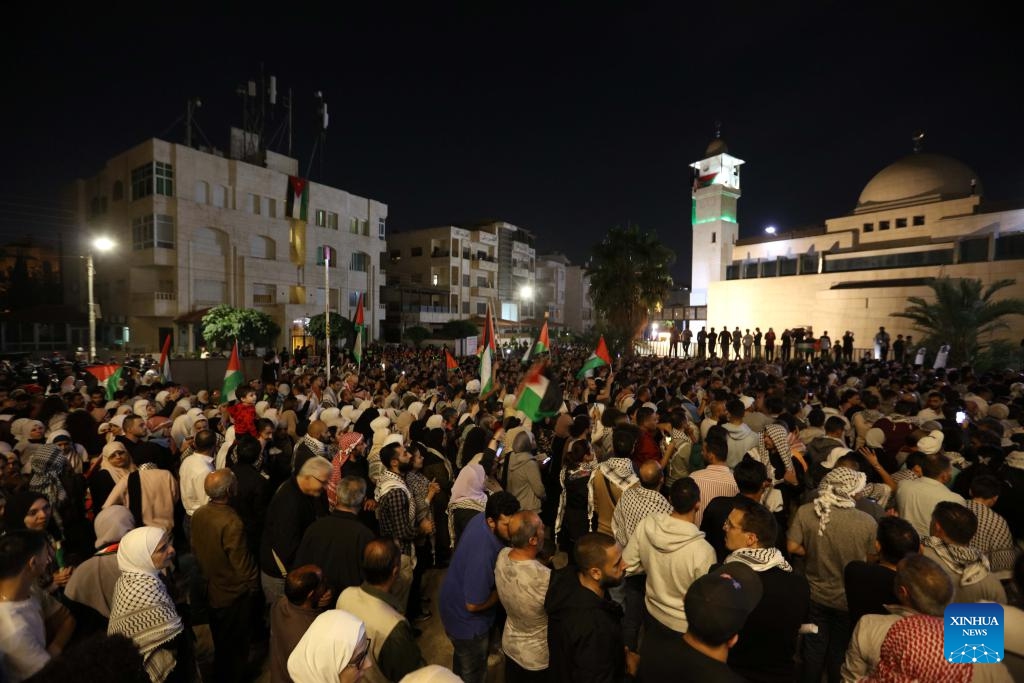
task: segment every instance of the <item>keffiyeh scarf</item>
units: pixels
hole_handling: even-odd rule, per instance
[[[874,672],[863,680],[881,683],[908,683],[912,681],[926,681],[930,683],[966,683],[973,678],[973,664],[950,663],[944,657],[944,631],[943,618],[926,615],[914,615],[901,618],[889,628],[881,645],[879,661]]]
[[[147,673],[153,683],[163,683],[177,665],[174,656],[165,649],[159,649],[183,632],[183,625],[172,600],[160,578],[156,575],[125,571],[118,580],[114,594],[108,630],[108,635],[121,634],[132,639],[143,657]]]
[[[29,490],[46,496],[53,508],[53,512],[57,522],[61,524],[58,511],[67,501],[68,497],[61,478],[68,464],[67,457],[58,445],[51,444],[39,444],[30,449],[29,461],[32,473],[29,484]]]
[[[337,488],[342,478],[342,467],[351,458],[352,452],[363,440],[363,434],[356,432],[344,433],[340,439],[338,449],[332,461],[332,467],[327,486],[327,495],[331,511],[336,507]]]
[[[416,515],[415,500],[404,479],[399,475],[389,470],[384,470],[381,474],[378,480],[374,496],[378,504],[380,503],[387,494],[396,489],[402,490],[407,495],[408,507],[407,513],[410,525],[414,528],[416,527]]]
[[[988,558],[980,551],[968,546],[952,545],[935,536],[929,536],[922,539],[922,545],[932,549],[947,567],[960,576],[960,585],[967,586],[975,584],[983,580],[990,573],[990,566]]]
[[[724,559],[725,564],[732,561],[744,563],[757,572],[763,572],[775,567],[787,572],[792,572],[793,568],[786,560],[778,548],[742,548],[734,551]]]
[[[855,508],[855,495],[863,489],[866,483],[866,477],[864,473],[845,468],[839,468],[829,473],[821,482],[818,490],[819,494],[813,503],[815,511],[820,519],[818,533],[822,537],[829,521],[832,508]]]
[[[786,471],[794,469],[793,458],[790,448],[789,433],[781,424],[769,424],[758,434],[757,459],[764,464],[772,479],[776,481],[775,472],[775,466],[771,461],[770,450],[766,443],[766,436],[770,438],[778,455],[782,460]]]
[[[561,486],[561,490],[556,518],[555,531],[556,537],[560,532],[566,505],[566,482],[570,480],[585,477],[590,478],[597,465],[594,461],[582,462],[577,468],[571,471],[564,467],[560,473],[559,478]],[[589,513],[592,517],[592,496],[589,496],[588,505],[590,509]]]
[[[622,492],[639,482],[631,461],[624,458],[610,458],[597,465],[591,473],[588,484],[588,519],[593,521],[595,508],[594,497],[594,476],[599,470],[604,477],[606,484],[614,485]]]

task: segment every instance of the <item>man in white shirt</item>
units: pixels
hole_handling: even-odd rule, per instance
[[[542,678],[546,676],[549,663],[547,635],[548,617],[543,607],[550,580],[551,570],[536,559],[544,543],[544,525],[535,511],[522,511],[514,514],[509,523],[511,548],[500,550],[495,567],[495,584],[499,599],[508,614],[502,637],[502,649],[505,654],[506,681]]]
[[[0,536],[0,660],[0,678],[10,683],[17,683],[33,675],[45,666],[52,657],[61,653],[74,632],[75,621],[68,610],[47,595],[37,593],[34,587],[47,570],[49,563],[49,549],[45,535],[39,532],[18,529]]]
[[[901,482],[896,493],[896,505],[900,516],[911,523],[921,538],[929,537],[933,510],[938,503],[946,501],[966,506],[966,501],[948,488],[952,475],[950,458],[941,453],[936,452],[925,455],[921,463],[921,478]],[[919,447],[922,451],[920,441],[935,438],[929,435],[919,440]]]
[[[179,468],[179,476],[181,499],[186,515],[184,522],[184,529],[186,536],[190,537],[191,518],[194,512],[210,501],[204,487],[206,476],[214,471],[213,451],[216,446],[216,437],[211,430],[202,430],[194,436],[193,453],[184,459]]]

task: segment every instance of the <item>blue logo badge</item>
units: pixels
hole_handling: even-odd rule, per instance
[[[1002,662],[1004,655],[1004,613],[1002,605],[995,603],[953,603],[946,607],[944,615],[944,656],[947,661],[953,663],[970,663],[977,664]]]

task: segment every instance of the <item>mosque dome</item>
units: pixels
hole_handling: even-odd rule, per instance
[[[708,158],[722,154],[728,153],[728,149],[724,140],[719,137],[717,137],[711,141],[706,150],[703,158]]]
[[[884,204],[910,205],[927,202],[982,194],[982,187],[977,175],[971,168],[957,160],[943,155],[923,153],[914,153],[900,159],[877,173],[864,188],[858,200],[857,210],[861,211],[874,209]]]

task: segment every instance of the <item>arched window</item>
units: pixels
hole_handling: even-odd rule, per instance
[[[272,260],[276,260],[276,242],[272,238],[261,235],[253,235],[250,239],[250,255],[252,258]]]
[[[117,179],[113,184],[111,195],[113,201],[119,201],[123,199],[124,193],[124,189],[123,182]]]
[[[209,203],[209,184],[205,181],[201,180],[197,180],[195,185],[194,200],[196,203],[205,205]]]
[[[196,254],[212,256],[225,256],[228,252],[228,236],[222,231],[212,227],[201,227],[194,230],[191,241],[195,247]]]

